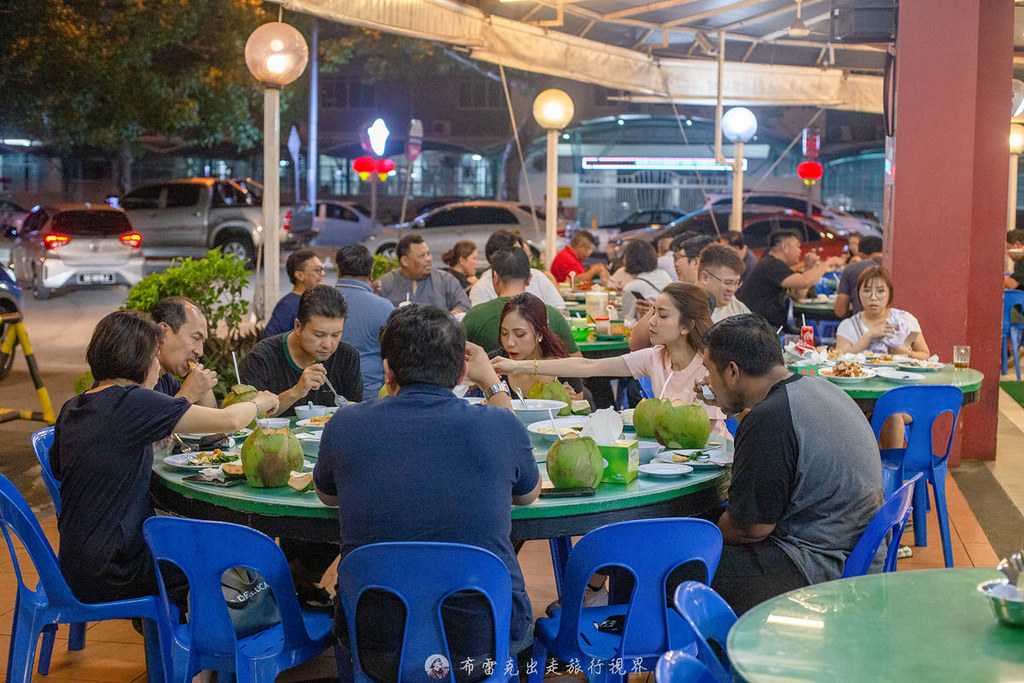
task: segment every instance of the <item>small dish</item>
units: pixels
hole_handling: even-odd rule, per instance
[[[654,462],[638,466],[639,472],[648,476],[660,478],[674,478],[682,476],[693,471],[693,467],[685,464],[677,463]]]
[[[913,361],[899,364],[896,367],[900,370],[915,372],[935,372],[941,370],[946,367],[946,364],[936,362],[934,363],[926,361]]]
[[[825,377],[831,381],[838,384],[852,384],[859,383],[876,376],[876,371],[866,368],[862,368],[863,375],[858,377],[838,377],[832,375],[832,368],[824,368],[818,370],[818,375]]]
[[[323,429],[326,423],[326,420],[322,421],[315,419],[318,417],[322,418],[329,416],[324,415],[322,416],[316,416],[296,421],[296,426],[315,429]]]

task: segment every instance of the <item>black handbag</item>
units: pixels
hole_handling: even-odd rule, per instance
[[[223,595],[229,609],[229,614],[237,636],[242,638],[279,624],[281,619],[276,599],[265,579],[257,573],[246,568],[236,567],[227,570],[223,575],[221,581]]]

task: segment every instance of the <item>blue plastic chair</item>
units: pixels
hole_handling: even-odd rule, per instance
[[[705,665],[687,653],[673,650],[667,652],[660,657],[655,668],[655,682],[660,683],[721,683],[711,673]]]
[[[431,681],[424,666],[431,657],[441,653],[451,665],[450,680],[454,680],[456,662],[452,662],[441,617],[442,602],[455,592],[467,590],[480,592],[490,603],[496,637],[494,645],[494,669],[486,681],[504,681],[508,679],[505,663],[509,661],[509,635],[511,619],[511,582],[507,566],[495,555],[483,548],[453,543],[396,542],[367,545],[354,550],[343,559],[338,568],[339,595],[347,623],[353,662],[353,673],[356,681],[374,681],[362,669],[357,648],[356,611],[360,596],[367,590],[376,589],[391,593],[404,603],[406,614],[405,630],[402,642],[394,645],[400,651],[399,678],[402,682]]]
[[[269,537],[251,528],[229,523],[167,517],[150,517],[143,525],[143,534],[157,563],[161,604],[161,627],[167,630],[163,640],[166,660],[172,662],[175,681],[189,681],[201,670],[233,672],[240,683],[274,680],[280,672],[315,657],[334,642],[331,615],[324,611],[304,611],[300,608],[286,560],[278,545]],[[241,639],[236,636],[221,587],[222,573],[233,567],[246,567],[260,574],[266,581],[276,599],[281,618],[280,624]],[[161,560],[177,565],[187,577],[190,591],[190,611],[188,624],[178,624],[177,608],[170,604],[159,568]]]
[[[898,547],[910,515],[914,487],[924,474],[917,473],[884,502],[869,524],[846,560],[841,578],[849,578],[867,574],[880,545],[891,532],[886,558],[882,569],[883,573],[896,571]]]
[[[914,487],[913,514],[915,545],[923,547],[927,545],[926,513],[928,509],[928,483],[934,494],[938,522],[946,567],[953,567],[950,532],[945,493],[947,463],[958,414],[963,401],[962,391],[957,387],[949,385],[920,385],[898,387],[885,393],[876,401],[871,423],[875,438],[879,438],[883,424],[890,415],[908,413],[914,421],[905,428],[906,448],[882,449],[883,491],[886,499],[892,496],[908,477],[920,472],[924,474],[927,481],[922,480]],[[954,422],[944,455],[933,454],[932,430],[936,419],[944,413],[951,413]]]
[[[55,633],[58,624],[142,617],[144,621],[147,666],[150,681],[170,680],[161,655],[157,626],[159,607],[155,596],[86,605],[75,598],[60,571],[55,553],[25,499],[7,478],[0,474],[0,524],[11,555],[18,584],[6,674],[8,683],[29,683],[32,678],[32,665],[40,635]],[[40,579],[34,591],[25,584],[10,531],[21,541]],[[53,642],[51,637],[44,639],[40,651],[39,674],[47,675]]]
[[[1008,360],[1007,341],[1012,345],[1017,381],[1021,381],[1021,360],[1019,354],[1019,350],[1021,342],[1021,335],[1024,330],[1024,322],[1016,323],[1012,322],[1011,311],[1017,306],[1024,317],[1024,291],[1016,290],[1004,290],[1003,315],[1001,353],[1001,374],[1005,375],[1008,371]]]
[[[737,619],[736,614],[720,595],[707,585],[693,581],[686,581],[676,589],[673,603],[677,611],[691,630],[697,647],[697,660],[705,667],[712,679],[718,683],[730,683],[733,679],[731,664],[726,649],[727,635]],[[717,651],[712,645],[717,646]]]
[[[564,662],[614,661],[620,659],[627,664],[641,658],[652,669],[654,660],[668,650],[694,648],[694,643],[680,617],[668,607],[666,581],[673,570],[686,562],[697,561],[704,565],[706,581],[710,582],[718,565],[723,543],[721,532],[715,524],[695,517],[628,521],[600,527],[583,536],[573,548],[566,569],[561,609],[553,617],[537,619],[532,657],[538,663],[536,675],[530,681],[541,681],[548,651]],[[616,567],[632,575],[634,585],[628,604],[583,608],[583,597],[589,579],[596,571],[606,567]],[[613,615],[626,615],[621,634],[599,631],[597,625]],[[603,667],[600,672],[588,677],[590,681],[622,679],[608,667]]]
[[[59,516],[61,511],[61,496],[59,488],[59,483],[54,477],[50,466],[49,453],[54,437],[54,426],[48,426],[32,434],[31,439],[33,449],[41,467],[41,476],[53,503],[57,515]]]
[[[54,437],[54,426],[48,426],[32,434],[31,439],[32,447],[41,467],[41,476],[53,503],[58,518],[61,511],[61,496],[59,488],[59,483],[54,477],[50,466],[49,453]],[[72,623],[69,627],[69,633],[68,650],[73,651],[84,649],[87,623]],[[56,633],[55,629],[45,631],[43,635],[43,645],[42,652],[47,653],[52,652],[53,643]],[[41,656],[39,664],[39,671],[41,675],[45,675],[49,664],[49,654],[45,658]]]
[[[738,422],[734,415],[728,415],[725,421],[725,425],[730,435],[734,437],[738,428]]]
[[[642,397],[646,399],[655,397],[653,390],[651,378],[649,377],[641,377],[636,379],[640,385]]]

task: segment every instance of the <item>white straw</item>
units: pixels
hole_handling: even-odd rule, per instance
[[[801,317],[802,322],[802,326],[806,326],[806,321],[805,314],[802,314]]]
[[[658,398],[662,399],[667,388],[669,382],[674,374],[674,371],[671,371],[665,381],[662,388]]]
[[[574,280],[576,274],[574,270],[569,272],[570,286],[574,288],[575,285]]]
[[[555,434],[559,441],[563,440],[560,434],[556,424],[554,418],[553,412],[551,408],[548,408],[547,411],[548,412],[550,421],[554,430]]]
[[[235,351],[233,349],[232,355],[236,377],[236,384],[241,384],[240,376],[238,368],[237,359]]]
[[[783,326],[781,324],[776,331],[776,336],[778,336],[782,331],[783,330]]]

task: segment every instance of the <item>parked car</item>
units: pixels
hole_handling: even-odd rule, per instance
[[[543,222],[534,223],[532,216],[528,212],[504,202],[475,200],[471,201],[450,203],[431,210],[406,223],[387,226],[371,236],[364,242],[371,252],[393,256],[398,240],[407,233],[414,232],[421,234],[437,260],[458,241],[471,239],[477,246],[483,263],[483,252],[487,239],[495,230],[504,229],[517,231],[529,242],[542,249],[545,235]]]
[[[14,234],[11,249],[11,266],[19,283],[31,284],[35,297],[48,299],[54,291],[65,288],[122,285],[134,286],[143,278],[145,265],[141,248],[142,238],[134,228],[126,212],[111,206],[83,204],[34,207],[26,217],[21,229]]]
[[[801,214],[786,211],[766,212],[744,212],[742,229],[748,248],[753,250],[759,258],[767,250],[769,233],[781,229],[791,229],[800,234],[803,244],[803,253],[814,252],[825,258],[844,254],[847,243],[846,237],[838,235],[825,225]],[[728,231],[730,213],[701,213],[681,219],[659,229],[645,229],[626,233],[609,248],[609,258],[619,258],[626,242],[631,239],[644,239],[656,245],[661,238],[673,238],[685,232],[718,237]]]
[[[310,246],[340,247],[363,242],[373,234],[370,218],[370,210],[360,204],[338,200],[322,200],[317,202],[317,214],[312,220],[316,234]]]
[[[829,227],[835,232],[844,235],[853,232],[866,236],[882,236],[882,229],[880,223],[869,219],[856,217],[844,211],[828,207],[816,200],[812,200],[810,217]],[[744,211],[782,209],[803,214],[807,214],[808,200],[806,196],[796,193],[751,191],[743,193]],[[692,214],[710,211],[731,213],[732,194],[710,194],[703,208]]]
[[[21,225],[27,213],[27,210],[15,203],[7,199],[0,199],[0,227],[4,230],[11,228],[17,230]]]
[[[646,210],[634,212],[621,221],[613,224],[606,224],[598,227],[602,230],[612,230],[619,233],[631,230],[648,227],[657,228],[667,224],[683,216],[683,212],[671,209],[657,209],[655,210]]]
[[[201,257],[211,248],[218,247],[225,253],[236,256],[251,265],[255,262],[256,250],[263,242],[262,189],[250,180],[246,188],[233,181],[210,178],[191,178],[144,185],[118,199],[117,204],[128,212],[132,222],[145,241],[144,254],[147,258],[166,258],[186,256]],[[283,250],[305,247],[315,235],[310,207],[301,205],[281,206],[279,240]]]

